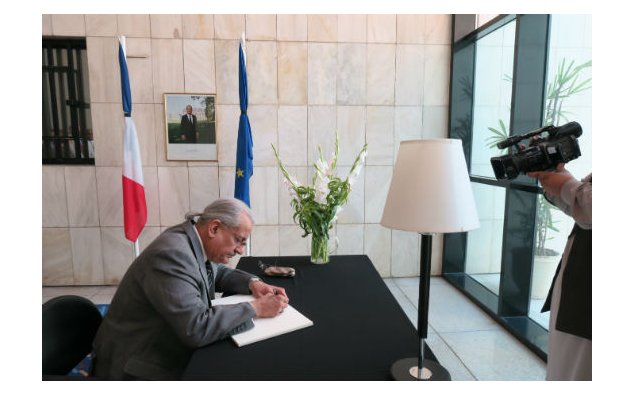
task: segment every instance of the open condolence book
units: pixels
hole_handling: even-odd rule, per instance
[[[312,326],[313,322],[295,309],[289,304],[280,315],[272,318],[253,318],[254,327],[246,331],[231,336],[236,345],[239,347],[304,328]],[[255,298],[251,295],[235,295],[212,300],[212,305],[222,305],[233,304],[250,301]]]

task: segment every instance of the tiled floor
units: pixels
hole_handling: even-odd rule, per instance
[[[428,336],[427,343],[443,366],[451,373],[453,380],[543,380],[545,376],[545,363],[526,347],[518,341],[456,289],[440,277],[433,277],[431,281]],[[417,321],[418,278],[390,278],[385,280],[387,285],[414,325]],[[53,297],[66,294],[83,295],[98,304],[109,303],[116,289],[113,285],[102,287],[43,287],[43,302]]]

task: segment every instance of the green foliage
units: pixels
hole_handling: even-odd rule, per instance
[[[291,206],[294,211],[293,219],[304,231],[303,238],[312,233],[314,237],[328,238],[328,232],[333,226],[342,205],[347,202],[351,191],[351,185],[358,176],[367,152],[367,144],[365,144],[357,156],[347,177],[343,179],[335,175],[337,161],[339,150],[339,142],[338,135],[336,135],[335,152],[330,162],[326,163],[323,158],[321,147],[318,146],[320,157],[314,165],[315,171],[312,181],[312,185],[306,186],[299,184],[297,180],[289,174],[282,161],[276,148],[272,143],[272,147],[280,169],[283,175],[283,182],[287,185],[291,199]]]
[[[490,136],[486,139],[489,143],[487,147],[490,148],[496,148],[498,143],[508,138],[509,134],[505,124],[503,120],[499,118],[499,129],[492,127],[488,127],[488,130],[492,132],[492,136]]]

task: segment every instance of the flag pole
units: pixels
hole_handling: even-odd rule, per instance
[[[134,249],[135,257],[138,257],[139,255],[139,247],[138,238],[134,243],[134,245],[133,243]]]

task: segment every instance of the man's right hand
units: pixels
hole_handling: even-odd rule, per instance
[[[257,317],[273,317],[277,315],[283,311],[288,305],[288,299],[281,295],[271,293],[260,297],[250,302],[254,309]]]

